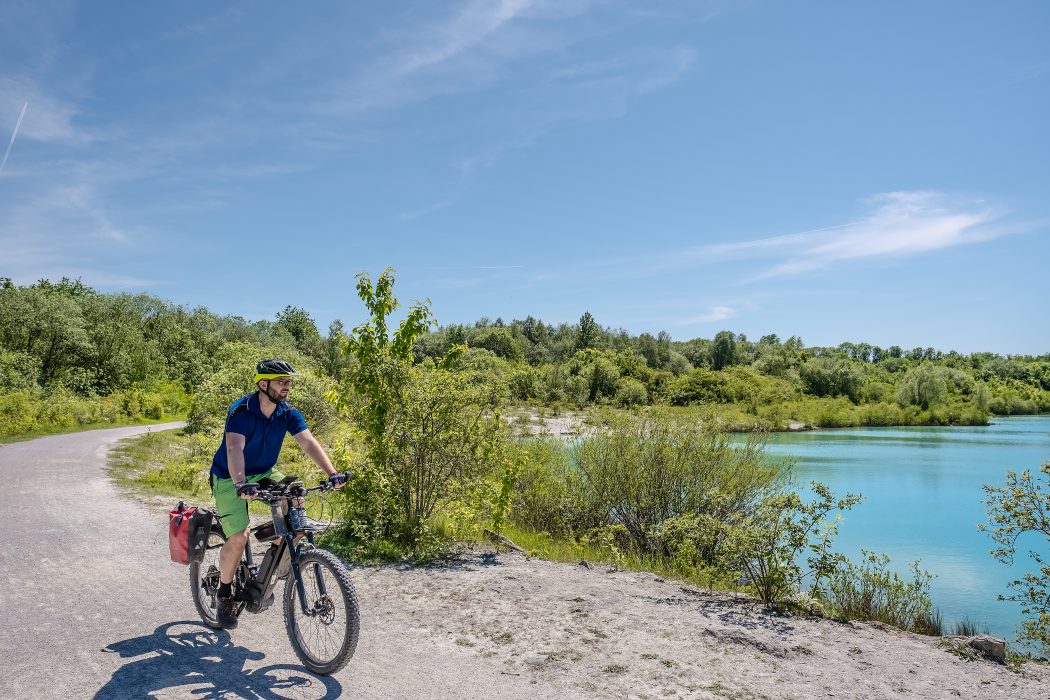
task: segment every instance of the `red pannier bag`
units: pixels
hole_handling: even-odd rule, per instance
[[[171,560],[177,563],[186,565],[193,561],[200,562],[203,558],[212,524],[213,514],[211,510],[190,505],[181,501],[169,512],[169,547]]]

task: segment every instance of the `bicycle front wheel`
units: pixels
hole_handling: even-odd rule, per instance
[[[320,675],[329,675],[343,668],[355,652],[358,640],[360,622],[358,601],[348,570],[332,553],[322,550],[309,550],[300,557],[299,564],[305,595],[305,606],[300,603],[295,576],[288,576],[284,592],[284,617],[291,645],[299,658],[308,669]]]

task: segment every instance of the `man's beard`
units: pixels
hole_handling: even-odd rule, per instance
[[[265,392],[268,398],[276,405],[280,404],[283,400],[280,391],[274,391],[269,384]]]

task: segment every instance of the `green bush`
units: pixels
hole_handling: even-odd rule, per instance
[[[636,416],[607,414],[595,434],[576,440],[571,449],[572,458],[585,477],[590,496],[609,523],[618,523],[626,529],[635,547],[642,551],[656,551],[655,530],[669,518],[684,515],[712,514],[718,517],[734,512],[746,512],[767,493],[779,471],[765,460],[762,442],[753,436],[742,446],[734,445],[712,420],[701,420],[665,409],[652,409]]]
[[[40,361],[34,356],[24,352],[11,352],[0,349],[0,389],[7,391],[18,390],[25,391],[37,388],[40,372]]]
[[[628,408],[643,405],[649,402],[648,392],[645,386],[641,381],[628,377],[625,377],[620,379],[615,398],[617,404]]]
[[[943,400],[948,390],[947,377],[950,371],[946,368],[937,366],[930,363],[924,363],[906,372],[898,384],[897,393],[897,401],[902,407],[917,406],[927,410]]]
[[[822,580],[831,575],[843,558],[830,550],[842,511],[850,509],[861,500],[861,496],[852,494],[836,499],[826,485],[812,481],[811,486],[816,498],[805,502],[799,493],[793,491],[771,494],[749,511],[736,511],[729,517],[722,547],[716,558],[722,568],[740,572],[742,580],[750,590],[769,606],[792,598],[801,589],[804,579],[810,578],[814,589],[819,592]],[[828,520],[828,513],[838,511],[833,519]]]
[[[988,532],[996,546],[991,553],[997,560],[1007,565],[1014,564],[1018,540],[1023,537],[1033,537],[1042,543],[1042,547],[1033,546],[1027,554],[1038,569],[1009,583],[1012,594],[1000,595],[1000,599],[1020,602],[1024,616],[1018,636],[1041,647],[1044,652],[1050,652],[1050,563],[1042,552],[1050,542],[1050,461],[1042,464],[1038,473],[1026,470],[1020,473],[1008,469],[1004,486],[984,486],[989,523],[980,525],[981,529]]]
[[[918,561],[913,562],[911,580],[905,580],[895,573],[887,570],[890,561],[889,557],[862,550],[862,560],[859,564],[844,559],[827,580],[827,588],[821,595],[827,606],[844,618],[882,621],[902,629],[928,635],[942,634],[938,615],[934,611],[929,593],[929,585],[934,575],[921,569]]]
[[[558,536],[570,536],[588,531],[604,523],[604,514],[598,511],[588,495],[583,474],[572,462],[561,440],[543,437],[523,441],[515,448],[526,457],[518,477],[511,510],[511,520],[521,526]]]

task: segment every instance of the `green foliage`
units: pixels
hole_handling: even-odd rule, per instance
[[[620,378],[619,383],[615,396],[615,400],[618,405],[627,408],[643,405],[649,402],[648,391],[643,383],[630,377]]]
[[[733,334],[728,331],[722,331],[717,333],[714,339],[711,354],[711,366],[713,370],[717,371],[722,369],[735,363],[737,359],[737,353],[736,342]]]
[[[580,317],[576,346],[576,350],[583,350],[596,347],[601,329],[590,312],[586,312]]]
[[[503,467],[499,476],[498,487],[495,491],[491,506],[491,515],[492,529],[497,536],[501,535],[513,504],[513,498],[519,476],[527,464],[527,456],[519,452],[515,457],[504,459]]]
[[[308,360],[286,347],[261,348],[244,342],[232,342],[223,344],[216,354],[216,369],[202,382],[194,396],[187,420],[187,433],[203,432],[217,438],[221,434],[229,407],[237,399],[257,390],[252,381],[257,363],[266,357],[281,357],[292,363],[300,373],[290,394],[290,402],[303,412],[313,432],[323,432],[335,423],[335,411],[325,397],[325,393],[331,390],[332,381],[316,375],[309,369]]]
[[[517,342],[510,329],[503,327],[495,327],[486,329],[475,337],[472,344],[477,347],[487,349],[497,356],[512,362],[519,362],[523,360],[524,356],[523,348]]]
[[[860,391],[863,379],[861,374],[854,365],[844,358],[818,357],[806,361],[799,369],[799,374],[809,393],[822,397],[846,396],[855,402],[859,400]]]
[[[919,561],[912,562],[912,576],[908,581],[888,569],[890,557],[862,550],[862,562],[856,563],[843,559],[827,578],[827,588],[822,593],[823,602],[839,616],[848,619],[878,620],[905,630],[927,635],[940,635],[942,631],[939,617],[933,608],[929,588],[933,575],[920,568]]]
[[[494,476],[504,459],[505,426],[496,411],[498,398],[485,387],[467,384],[459,375],[442,369],[428,370],[412,368],[396,409],[388,414],[387,438],[393,449],[387,455],[399,502],[401,520],[398,532],[391,533],[402,542],[411,543],[417,539],[436,510],[457,500],[469,500],[476,481]]]
[[[413,366],[415,340],[432,324],[428,306],[416,303],[393,334],[389,335],[387,318],[399,305],[393,293],[394,271],[387,269],[373,285],[367,274],[358,275],[358,292],[371,316],[345,339],[344,352],[354,357],[334,398],[347,411],[367,446],[366,458],[350,470],[354,475],[344,490],[347,545],[369,552],[389,554],[406,549],[421,557],[440,551],[445,536],[454,537],[484,516],[500,522],[506,517],[510,498],[501,484],[507,477],[506,426],[497,412],[505,391],[500,383],[462,371],[480,356],[503,362],[490,351],[477,349],[464,353],[462,346],[452,345],[436,366],[430,361]],[[444,517],[444,533],[435,528],[437,515]],[[348,459],[345,451],[337,451],[337,459],[345,465]]]
[[[902,406],[915,405],[927,410],[941,402],[948,390],[945,378],[946,373],[944,369],[929,363],[923,363],[907,372],[899,383],[897,393],[897,401]]]
[[[0,439],[8,439],[28,435],[45,434],[89,427],[96,427],[177,418],[185,413],[189,400],[181,386],[173,383],[161,383],[143,388],[136,387],[104,397],[84,398],[62,387],[45,390],[37,388],[13,390],[6,393],[0,407]]]
[[[740,511],[730,522],[721,556],[740,572],[748,586],[764,603],[771,605],[788,598],[800,588],[804,579],[810,576],[813,590],[820,591],[822,582],[834,572],[843,557],[832,552],[831,545],[837,530],[842,511],[850,509],[861,500],[861,496],[852,494],[836,499],[825,484],[811,482],[815,498],[807,502],[796,492],[779,493],[768,496],[749,512]],[[837,511],[832,520],[827,518],[832,511]],[[800,560],[803,554],[807,555],[803,564]]]
[[[325,342],[321,337],[315,323],[306,310],[298,307],[287,306],[276,315],[275,326],[291,335],[299,352],[307,356],[317,359],[322,359],[325,355]]]
[[[688,405],[725,402],[726,398],[725,381],[721,373],[701,368],[696,369],[672,382],[668,388],[668,395],[671,405],[683,406]]]
[[[1024,537],[1035,539],[1034,547],[1027,554],[1039,567],[1038,573],[1028,573],[1008,585],[1014,592],[999,599],[1019,602],[1026,617],[1022,622],[1019,638],[1028,640],[1040,646],[1045,652],[1050,650],[1050,563],[1040,551],[1050,545],[1050,461],[1040,467],[1040,473],[1034,476],[1029,469],[1019,473],[1011,470],[1007,472],[1005,486],[984,486],[990,527],[986,524],[980,528],[987,531],[997,546],[991,553],[997,559],[1007,565],[1013,564],[1019,540]]]
[[[18,390],[32,390],[38,386],[40,371],[39,360],[34,356],[26,352],[8,351],[0,351],[0,389],[5,391]]]
[[[753,438],[743,446],[733,446],[713,422],[687,419],[675,412],[653,409],[637,416],[609,415],[593,434],[575,441],[570,454],[585,478],[589,497],[608,522],[623,525],[634,546],[643,551],[651,551],[657,548],[654,538],[656,530],[666,519],[682,515],[710,513],[719,516],[732,512],[746,512],[767,492],[778,471],[763,460],[762,443]]]
[[[370,319],[354,328],[354,332],[344,338],[343,353],[356,359],[347,369],[341,392],[334,395],[339,406],[350,411],[355,422],[364,433],[371,461],[377,465],[387,465],[391,447],[388,441],[387,420],[401,399],[407,379],[407,371],[413,360],[413,343],[434,322],[427,303],[417,303],[412,305],[392,336],[388,333],[388,317],[400,306],[393,294],[394,270],[387,268],[374,283],[366,273],[357,274],[357,293],[370,313]]]
[[[424,557],[439,552],[444,544],[434,529],[434,517],[442,513],[453,525],[450,536],[461,535],[483,517],[501,524],[510,510],[510,497],[502,483],[516,478],[517,464],[507,456],[506,427],[495,411],[495,397],[486,387],[469,384],[462,376],[444,369],[409,367],[399,386],[399,394],[386,415],[384,442],[389,446],[387,462],[375,462],[370,444],[366,457],[344,447],[334,451],[335,462],[352,474],[344,492],[345,534],[359,550],[377,556],[405,550]]]
[[[516,447],[524,455],[511,510],[513,521],[522,526],[564,537],[588,531],[603,524],[604,515],[589,496],[584,475],[572,462],[561,440],[541,437],[524,441]]]

